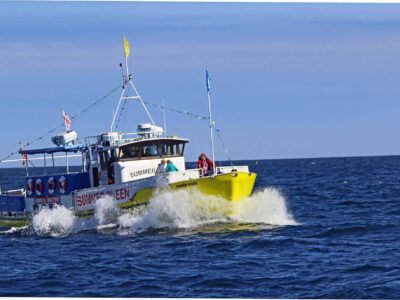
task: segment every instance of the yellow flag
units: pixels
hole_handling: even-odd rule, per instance
[[[123,36],[124,50],[126,58],[128,58],[130,54],[130,45],[128,41],[125,37],[126,36]]]

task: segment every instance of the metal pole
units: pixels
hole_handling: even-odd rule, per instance
[[[164,127],[164,136],[167,137],[167,129],[166,122],[165,107],[165,102],[163,98],[162,102],[163,100],[163,111]]]
[[[46,158],[46,153],[44,153],[44,175],[46,176],[47,175],[47,171]]]
[[[211,102],[210,91],[208,91],[208,104],[209,110],[210,130],[211,148],[212,152],[213,170],[214,177],[216,174],[215,159],[214,148],[213,131],[213,125],[211,107]]]
[[[68,152],[66,152],[66,166],[67,174],[69,174],[69,163],[68,156]]]
[[[128,80],[130,79],[130,77],[128,65],[128,59],[125,55],[126,70],[126,72]]]
[[[119,109],[121,104],[122,98],[124,96],[125,90],[125,85],[123,85],[122,93],[121,94],[118,104],[117,108],[112,121],[111,128],[111,132],[115,131],[114,130],[114,125],[116,118],[118,114]]]
[[[54,154],[53,152],[52,154],[52,161],[53,169],[55,167]]]
[[[29,160],[28,161],[28,157],[26,154],[25,168],[26,172],[26,176],[29,176],[28,166]],[[19,142],[19,146],[22,151],[22,146],[21,142]]]

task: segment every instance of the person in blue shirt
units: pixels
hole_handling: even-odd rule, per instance
[[[158,156],[159,154],[159,152],[156,146],[152,145],[153,146],[147,146],[145,150],[145,156]]]
[[[175,166],[171,160],[167,160],[166,172],[172,172],[179,171],[177,167]]]

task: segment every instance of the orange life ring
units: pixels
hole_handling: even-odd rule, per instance
[[[41,178],[38,178],[36,181],[35,186],[36,194],[37,196],[41,196],[43,192],[43,182]]]
[[[26,187],[26,191],[28,196],[31,196],[33,194],[34,190],[34,183],[32,178],[30,178],[27,180]]]
[[[48,180],[48,193],[52,195],[53,194],[54,194],[56,187],[56,182],[54,178],[55,177],[50,177]]]
[[[65,176],[61,176],[59,179],[59,186],[60,192],[61,194],[65,194],[66,193],[68,188],[68,184],[67,180]]]

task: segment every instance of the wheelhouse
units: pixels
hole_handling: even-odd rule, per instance
[[[119,147],[117,154],[117,161],[139,160],[143,159],[179,157],[184,155],[185,144],[189,141],[188,140],[173,138],[163,138],[159,139],[145,140],[126,144]]]
[[[91,173],[93,186],[99,186],[125,182],[149,177],[153,176],[158,165],[162,159],[170,159],[177,165],[180,170],[185,170],[184,157],[185,146],[188,140],[175,137],[160,137],[158,138],[144,138],[127,141],[122,141],[116,142],[111,145],[108,144],[104,146],[97,144],[91,145],[91,165],[92,171]]]

